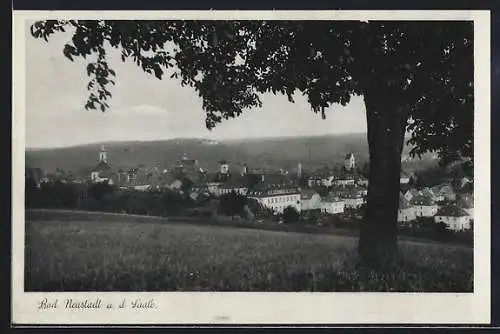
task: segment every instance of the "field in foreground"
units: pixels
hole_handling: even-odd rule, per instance
[[[390,272],[378,272],[356,267],[356,238],[327,235],[292,233],[225,227],[167,223],[157,220],[135,222],[128,220],[122,222],[104,217],[96,220],[29,220],[26,224],[25,291],[366,291],[471,292],[473,288],[473,249],[465,247],[427,243],[400,242],[401,259],[399,264]]]

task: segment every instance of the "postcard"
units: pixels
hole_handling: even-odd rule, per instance
[[[488,129],[490,125],[490,16],[486,11],[13,11],[13,128],[12,313],[14,325],[226,325],[489,324],[490,316],[490,141]]]

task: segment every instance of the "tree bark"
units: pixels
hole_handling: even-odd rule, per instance
[[[389,89],[381,84],[372,86],[364,92],[367,120],[367,135],[369,150],[369,180],[366,211],[361,227],[359,242],[359,253],[362,263],[369,265],[383,265],[392,263],[397,252],[397,218],[399,202],[401,162],[401,156],[408,113],[395,94],[391,93]]]

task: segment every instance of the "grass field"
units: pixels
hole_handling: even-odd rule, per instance
[[[39,220],[28,219],[26,226],[25,291],[386,291],[471,292],[473,288],[473,250],[467,247],[405,241],[400,243],[401,259],[391,272],[378,272],[356,266],[356,237],[279,232],[251,229],[171,223],[156,219],[146,218],[139,220],[103,216],[98,219],[83,220],[79,217],[61,220]]]

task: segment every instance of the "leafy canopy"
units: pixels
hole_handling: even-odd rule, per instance
[[[64,55],[71,60],[76,57],[91,58],[87,66],[90,94],[85,108],[105,111],[109,106],[107,102],[111,96],[108,86],[114,84],[115,72],[108,65],[106,51],[108,47],[119,48],[123,62],[130,58],[146,72],[161,80],[166,74],[195,89],[201,98],[206,115],[206,126],[210,129],[223,120],[238,116],[246,109],[261,106],[260,93],[285,94],[292,103],[296,92],[306,96],[313,111],[325,117],[325,109],[335,103],[346,105],[353,95],[360,95],[376,87],[383,87],[385,92],[390,92],[391,100],[408,111],[407,131],[411,133],[409,144],[415,145],[411,153],[419,155],[428,151],[438,151],[446,162],[462,156],[471,157],[473,153],[473,22],[360,21],[89,21],[38,21],[31,28],[32,36],[47,40],[54,33],[72,29],[72,39],[64,47]]]

